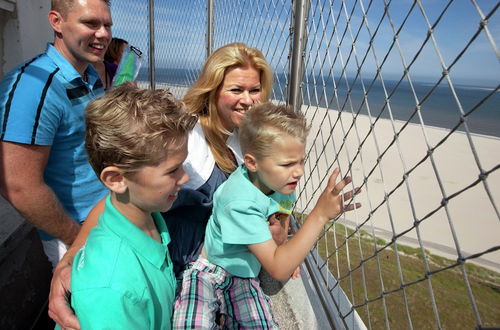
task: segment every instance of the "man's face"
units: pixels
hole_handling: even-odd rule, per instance
[[[102,61],[108,45],[112,37],[111,32],[112,19],[108,5],[103,0],[75,0],[74,4],[64,17],[61,13],[52,11],[49,14],[49,20],[57,35],[55,42],[55,46],[62,54],[77,70],[81,75],[89,63],[94,62]]]

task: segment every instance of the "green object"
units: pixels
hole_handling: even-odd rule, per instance
[[[132,83],[135,79],[139,70],[139,58],[136,53],[126,49],[124,54],[117,69],[113,82],[113,86],[118,86],[128,81]]]

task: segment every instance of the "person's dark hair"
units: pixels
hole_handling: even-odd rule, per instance
[[[108,62],[113,63],[119,64],[122,54],[123,45],[129,43],[125,40],[120,38],[116,38],[114,36],[108,46],[107,50],[104,56],[104,60]]]

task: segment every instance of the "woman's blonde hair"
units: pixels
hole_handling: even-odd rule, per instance
[[[251,109],[247,111],[240,125],[239,136],[240,144],[243,154],[252,154],[258,159],[270,156],[272,152],[272,144],[287,135],[299,139],[304,145],[309,131],[309,127],[302,113],[295,112],[291,106],[285,105],[275,105],[270,102],[255,104]]]
[[[230,43],[218,49],[211,54],[205,63],[201,75],[188,91],[184,99],[188,112],[197,115],[209,146],[218,167],[223,171],[230,174],[236,167],[233,156],[226,144],[226,140],[231,133],[224,128],[218,115],[217,106],[217,97],[219,89],[223,82],[227,70],[236,67],[251,67],[258,71],[260,75],[261,93],[261,101],[267,101],[272,91],[273,78],[271,69],[262,52],[255,48],[252,48],[242,43]]]
[[[123,84],[111,90],[102,97],[95,99],[89,103],[85,111],[86,129],[85,145],[89,157],[89,161],[98,177],[106,166],[115,166],[123,170],[126,175],[134,173],[143,166],[154,166],[168,157],[167,150],[173,147],[182,146],[187,139],[188,133],[196,124],[197,118],[186,112],[182,102],[176,99],[169,91],[140,89],[130,84]]]

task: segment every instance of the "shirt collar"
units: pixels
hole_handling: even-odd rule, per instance
[[[49,58],[60,68],[61,73],[67,81],[79,80],[84,83],[82,77],[74,67],[55,47],[52,43],[47,43],[46,53]],[[98,74],[93,65],[88,64],[85,73],[88,78],[88,84],[93,87],[99,78]]]
[[[160,269],[164,262],[169,263],[168,250],[168,245],[170,241],[169,233],[165,223],[160,213],[156,212],[152,213],[154,221],[162,241],[161,243],[154,240],[133,224],[114,207],[111,201],[111,195],[106,198],[106,204],[104,213],[100,217],[99,222],[129,244],[131,248],[155,266]]]
[[[260,191],[257,187],[253,185],[250,179],[247,167],[243,164],[241,164],[232,175],[236,175],[241,176],[247,181],[249,187],[244,187],[244,189],[254,190],[256,192],[254,195],[255,198],[259,198],[263,204],[267,202],[268,204],[267,216],[268,216],[277,212],[288,214],[292,213],[293,204],[296,199],[295,192],[287,195],[282,194],[278,192],[273,192],[269,195],[266,195]]]

